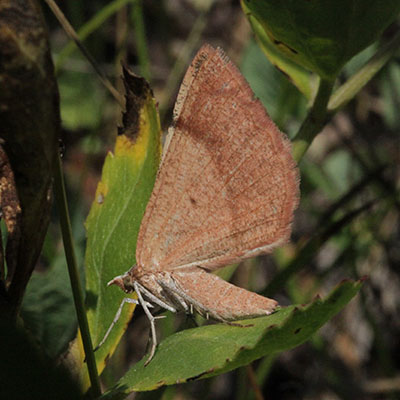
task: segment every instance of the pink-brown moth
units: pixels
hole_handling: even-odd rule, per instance
[[[141,223],[136,250],[136,264],[125,273],[112,279],[107,285],[116,285],[128,293],[136,291],[138,299],[151,323],[152,347],[147,362],[153,357],[156,346],[155,318],[149,310],[155,304],[173,312],[183,311],[189,313],[196,311],[202,315],[223,322],[268,315],[275,309],[277,302],[228,283],[211,272],[218,268],[256,255],[268,253],[289,240],[294,210],[298,203],[298,171],[291,154],[290,142],[277,128],[239,71],[221,50],[205,44],[196,55],[183,80],[174,109],[174,124],[170,129],[154,188]],[[116,321],[117,316],[102,342],[102,344]]]

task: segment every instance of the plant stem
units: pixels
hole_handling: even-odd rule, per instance
[[[333,88],[334,80],[329,80],[321,78],[320,81],[317,94],[314,100],[313,105],[293,141],[293,155],[295,160],[299,162],[312,142],[315,137],[321,130],[326,120],[327,114],[327,105]]]
[[[79,29],[77,33],[80,41],[82,42],[88,37],[97,29],[103,25],[107,19],[127,4],[133,1],[131,0],[115,0],[108,3]],[[68,57],[76,48],[75,42],[71,41],[61,49],[57,56],[55,70],[59,71]]]
[[[75,43],[92,66],[97,74],[100,81],[104,85],[119,104],[124,108],[124,99],[122,95],[117,91],[98,65],[96,61],[93,57],[88,51],[80,40],[79,36],[71,25],[66,18],[54,0],[45,0],[45,1],[54,14],[65,31],[68,35]]]
[[[67,202],[63,176],[61,159],[59,153],[54,178],[54,191],[59,215],[63,241],[67,262],[69,274],[78,322],[81,333],[83,345],[85,352],[87,362],[87,366],[91,383],[93,396],[97,398],[101,395],[101,391],[95,358],[84,304],[84,298],[77,265],[73,242],[71,226]]]
[[[210,6],[203,8],[192,27],[191,31],[181,49],[174,65],[172,68],[165,86],[160,102],[159,109],[160,119],[162,123],[166,113],[170,104],[172,95],[178,86],[192,53],[196,46],[197,46],[207,22],[206,17],[212,2],[210,2]]]
[[[329,112],[333,114],[349,102],[360,90],[364,86],[368,83],[371,78],[375,76],[378,71],[385,65],[398,50],[400,46],[400,32],[398,32],[392,39],[381,47],[363,67],[333,93],[329,102],[328,107]]]
[[[334,80],[327,80],[321,79],[317,95],[314,101],[313,106],[295,138],[293,142],[293,155],[296,161],[300,160],[316,135],[318,134],[327,118],[335,114],[338,110],[349,102],[360,90],[390,59],[398,50],[400,43],[400,31],[387,43],[381,47],[371,59],[355,74],[345,83],[335,91],[335,93],[331,96]]]
[[[137,52],[141,75],[148,81],[152,80],[151,79],[150,70],[149,64],[150,65],[147,45],[146,40],[146,36],[144,23],[143,14],[142,0],[134,0],[131,15],[134,28],[137,50]]]
[[[305,267],[326,242],[329,240],[342,229],[353,222],[354,219],[364,212],[370,209],[375,203],[375,201],[370,201],[345,215],[337,221],[331,222],[324,228],[304,243],[299,243],[299,248],[296,252],[296,254],[272,280],[271,280],[262,294],[267,297],[273,297],[280,288],[284,287],[291,277],[298,273],[301,269]]]

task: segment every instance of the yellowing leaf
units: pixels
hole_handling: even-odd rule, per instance
[[[264,32],[279,51],[302,66],[311,70],[329,80],[335,77],[346,62],[377,39],[382,32],[397,16],[400,10],[400,0],[321,0],[317,1],[301,0],[284,0],[280,1],[270,0],[242,0],[242,6],[247,16],[255,18],[262,27]]]
[[[102,178],[98,185],[94,201],[86,222],[87,234],[87,247],[85,259],[86,269],[86,300],[90,330],[94,347],[99,344],[110,324],[125,294],[118,287],[107,287],[106,283],[114,277],[125,272],[135,263],[136,241],[142,217],[153,186],[161,155],[161,133],[158,115],[150,87],[147,82],[124,69],[124,79],[127,103],[123,121],[125,125],[119,131],[114,152],[107,155],[103,168]],[[125,305],[121,318],[102,347],[95,353],[99,372],[103,370],[106,358],[113,353],[133,312],[133,305]]]

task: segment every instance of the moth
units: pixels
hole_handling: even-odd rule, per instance
[[[291,155],[291,145],[285,135],[279,131],[239,71],[220,48],[204,45],[198,52],[186,73],[180,89],[174,109],[173,126],[170,128],[157,178],[140,227],[136,252],[136,264],[125,273],[114,278],[107,285],[118,285],[126,293],[137,292],[138,300],[124,299],[113,322],[100,345],[104,342],[116,321],[125,302],[139,303],[150,321],[152,345],[146,364],[153,358],[157,343],[154,317],[149,309],[156,305],[173,312],[199,313],[205,317],[224,322],[268,315],[278,306],[276,301],[235,286],[211,273],[228,264],[269,252],[288,241],[294,212],[299,198],[299,179],[296,165]]]

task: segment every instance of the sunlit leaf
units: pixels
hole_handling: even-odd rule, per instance
[[[179,332],[167,338],[161,342],[152,361],[145,368],[144,363],[146,357],[130,369],[110,393],[110,397],[124,392],[153,390],[164,385],[186,382],[190,380],[201,379],[221,374],[247,364],[259,358],[296,347],[306,341],[324,324],[344,307],[357,293],[363,282],[344,281],[339,285],[324,299],[318,298],[306,306],[298,305],[283,308],[270,316],[241,321],[245,327],[238,327],[221,324],[211,325]]]
[[[125,294],[117,288],[107,288],[106,283],[114,277],[128,270],[135,262],[136,241],[141,220],[154,183],[161,152],[159,120],[151,90],[147,82],[142,78],[136,77],[125,69],[124,80],[127,93],[126,113],[124,115],[124,125],[117,138],[114,152],[107,155],[104,165],[101,180],[98,185],[94,201],[86,223],[87,233],[86,270],[86,280],[88,317],[92,341],[95,346],[100,342],[111,323],[118,308]],[[134,308],[127,305],[123,311],[121,318],[102,347],[95,353],[99,371],[104,368],[106,357],[113,353],[124,331]]]

